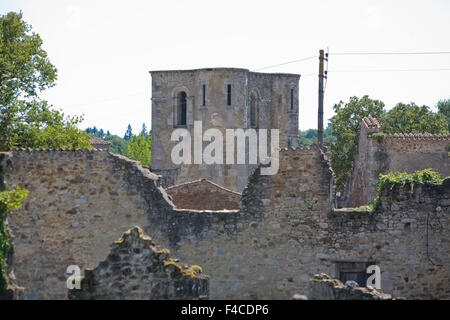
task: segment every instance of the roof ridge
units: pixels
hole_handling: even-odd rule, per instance
[[[375,117],[367,116],[369,117],[363,117],[362,122],[367,129],[380,129],[381,127],[378,121]]]
[[[111,142],[109,142],[98,137],[92,136],[90,138],[90,143],[106,145],[111,145]]]
[[[385,135],[385,137],[390,138],[398,139],[419,140],[450,140],[450,134],[440,134],[420,133],[389,133]]]
[[[205,182],[214,186],[215,187],[227,192],[229,192],[238,195],[242,196],[241,195],[240,193],[217,184],[205,178],[201,178],[203,179],[199,179],[182,183],[165,188],[166,191],[170,190],[184,186],[193,184]]]

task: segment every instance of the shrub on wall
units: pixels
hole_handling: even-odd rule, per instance
[[[18,185],[15,189],[9,190],[5,190],[0,192],[0,292],[7,288],[7,281],[6,258],[7,254],[10,249],[9,235],[7,230],[6,223],[7,214],[13,210],[21,207],[21,201],[27,197],[28,191],[20,188]]]
[[[411,173],[407,173],[405,172],[394,174],[391,172],[388,174],[380,174],[380,177],[377,190],[378,194],[373,203],[373,209],[378,211],[380,203],[380,198],[382,190],[389,187],[391,191],[395,186],[405,186],[408,182],[411,187],[411,193],[415,185],[419,183],[435,183],[439,184],[443,182],[444,178],[441,178],[440,174],[434,171],[430,168],[422,170]]]

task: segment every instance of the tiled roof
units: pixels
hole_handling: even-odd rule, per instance
[[[111,145],[111,143],[107,141],[100,139],[96,137],[92,136],[90,139],[90,144],[93,145]]]
[[[364,124],[366,128],[371,129],[380,129],[380,125],[377,119],[369,116],[370,117],[365,117],[362,119],[363,123]]]
[[[227,192],[233,193],[233,194],[241,196],[241,194],[237,192],[224,187],[214,183],[206,179],[198,179],[200,180],[196,180],[167,187],[165,190],[167,191],[172,190],[177,188],[181,188],[185,186],[200,183],[207,183],[211,185],[212,186]]]

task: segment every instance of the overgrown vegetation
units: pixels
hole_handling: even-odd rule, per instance
[[[440,174],[434,171],[430,168],[422,170],[411,173],[407,173],[405,172],[394,174],[391,172],[388,174],[380,174],[380,177],[377,190],[378,194],[373,203],[372,207],[375,211],[379,209],[380,201],[380,197],[383,189],[388,188],[392,189],[397,186],[402,187],[409,183],[411,188],[411,192],[412,194],[415,185],[419,183],[434,183],[439,184],[443,182],[445,178],[441,178]]]
[[[6,257],[11,246],[9,240],[9,236],[6,225],[6,220],[8,213],[15,209],[19,209],[21,206],[21,201],[28,196],[28,191],[20,188],[18,185],[15,189],[9,190],[5,190],[0,192],[0,292],[7,288],[7,274]]]
[[[438,112],[434,112],[427,106],[419,106],[412,102],[408,104],[399,103],[394,107],[388,111],[384,110],[385,105],[382,101],[370,99],[367,95],[361,98],[355,97],[351,97],[347,103],[341,102],[333,106],[335,114],[330,120],[331,126],[331,131],[335,139],[332,143],[330,150],[332,167],[336,175],[336,186],[338,191],[342,190],[352,170],[354,158],[357,148],[361,122],[363,117],[371,116],[377,119],[381,125],[382,132],[372,134],[379,142],[383,141],[385,134],[400,133],[419,133],[444,134],[449,132],[450,100],[442,100],[437,104]]]

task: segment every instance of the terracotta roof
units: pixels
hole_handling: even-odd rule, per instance
[[[364,117],[362,120],[363,123],[367,129],[380,129],[381,126],[380,125],[377,119],[369,116],[370,117]]]
[[[100,139],[96,137],[92,136],[91,138],[90,136],[90,144],[93,145],[111,145],[111,143],[107,141]]]
[[[224,187],[214,183],[206,179],[201,179],[192,181],[189,182],[183,183],[176,185],[170,186],[164,189],[167,191],[177,188],[183,187],[188,185],[200,183],[207,183],[215,187],[227,192],[233,193],[233,194],[241,196],[241,194],[237,192]]]

